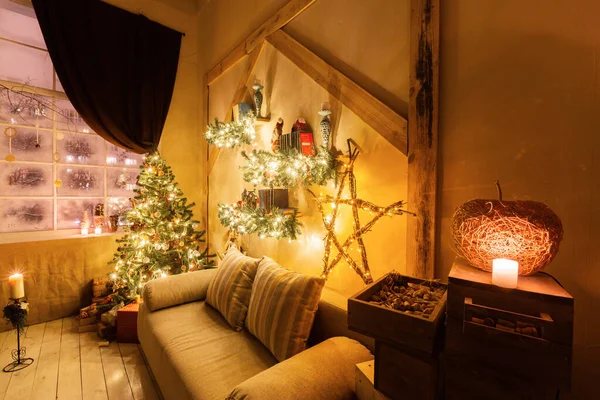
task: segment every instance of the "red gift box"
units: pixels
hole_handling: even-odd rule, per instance
[[[137,328],[137,322],[139,307],[139,303],[133,302],[122,308],[117,311],[117,342],[134,343],[138,343]]]

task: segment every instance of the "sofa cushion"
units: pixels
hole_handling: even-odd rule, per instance
[[[266,256],[259,264],[252,291],[246,324],[248,330],[264,344],[273,354],[277,360],[282,361],[304,350],[308,339],[324,284],[324,279],[305,275],[284,269],[271,259]]]
[[[260,342],[246,331],[235,332],[217,311],[202,301],[164,309],[150,313],[141,303],[138,319],[138,333],[139,339],[150,366],[165,398],[183,400],[189,399],[206,400],[223,400],[232,388],[249,378],[276,364],[276,360]]]
[[[218,266],[216,275],[211,282],[208,288],[206,302],[217,309],[234,329],[239,330],[243,329],[244,323],[248,309],[253,282],[260,259],[251,258],[241,253],[236,247],[232,245],[227,252],[225,256]]]

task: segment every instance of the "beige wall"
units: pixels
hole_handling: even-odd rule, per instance
[[[597,316],[600,305],[600,218],[598,214],[600,195],[600,144],[598,133],[600,127],[598,65],[600,34],[600,3],[594,0],[526,1],[467,0],[443,2],[441,12],[440,183],[440,241],[437,248],[437,277],[446,277],[454,256],[451,248],[450,221],[453,210],[463,202],[472,198],[487,198],[495,196],[493,182],[498,178],[503,184],[505,198],[532,199],[546,202],[562,219],[566,233],[558,256],[546,270],[557,278],[575,298],[575,327],[574,386],[576,398],[598,398],[596,386],[600,376],[600,327]]]
[[[456,0],[442,2],[441,12],[439,221],[436,276],[445,279],[455,256],[451,249],[450,220],[453,210],[468,199],[494,197],[493,180],[502,180],[506,198],[533,199],[546,202],[561,216],[565,229],[565,238],[557,258],[547,269],[576,297],[574,374],[574,398],[595,398],[594,382],[600,380],[600,326],[595,315],[600,303],[600,252],[597,245],[600,233],[597,203],[600,199],[599,117],[597,63],[600,39],[600,3],[593,0],[543,2],[530,0]],[[370,1],[370,12],[361,7],[366,1],[318,0],[296,21],[285,30],[401,113],[406,108],[406,38],[392,31],[407,9],[396,1]],[[199,16],[200,71],[201,76],[283,4],[286,0],[260,1],[211,0],[205,4]],[[211,186],[211,204],[221,201],[232,201],[241,187],[236,170],[237,159],[230,155],[220,160],[216,171],[225,189]],[[286,243],[257,245],[258,251],[279,255],[281,263],[307,270],[315,269],[313,260],[308,268],[300,261],[309,259]],[[398,167],[405,159],[384,149],[373,148],[367,154],[380,170]],[[351,292],[357,284],[350,277],[353,273],[347,269],[333,286],[341,291]],[[398,246],[387,247],[377,243],[369,245],[371,254],[398,253]],[[307,113],[322,95],[315,88],[310,90]],[[271,108],[284,107],[280,112],[295,115],[292,104],[276,105],[274,94]],[[372,165],[359,168],[371,178],[376,176]],[[293,67],[275,74],[294,74]],[[344,134],[357,136],[353,128]],[[305,99],[297,102],[299,108],[305,104]],[[348,111],[341,118],[351,118]],[[385,191],[375,195],[385,197]],[[377,271],[382,273],[389,264]],[[287,89],[274,87],[274,91]]]
[[[77,314],[81,305],[88,305],[92,295],[91,281],[94,277],[105,276],[112,269],[108,264],[117,248],[115,235],[98,237],[59,239],[42,241],[0,244],[0,275],[2,279],[0,287],[0,299],[7,302],[10,292],[8,284],[8,276],[15,272],[24,273],[25,292],[30,304],[30,310],[27,322],[33,324]],[[0,323],[0,332],[9,329],[11,325]]]
[[[320,117],[317,113],[322,102],[330,102],[332,106],[335,144],[340,150],[347,151],[346,139],[353,138],[363,150],[356,164],[357,187],[359,196],[383,206],[408,197],[406,185],[407,161],[402,154],[270,45],[266,45],[250,80],[259,79],[265,84],[263,113],[271,115],[271,122],[259,127],[259,148],[270,148],[270,138],[276,119],[282,117],[285,122],[284,130],[288,132],[296,118],[303,116],[314,129],[316,143],[323,143],[318,129]],[[286,27],[286,31],[341,70],[359,81],[373,93],[379,92],[390,107],[400,110],[405,109],[408,93],[407,82],[408,53],[405,45],[402,52],[381,52],[376,59],[365,55],[376,53],[372,45],[373,41],[381,43],[376,49],[380,50],[387,39],[406,44],[408,13],[407,2],[380,1],[378,6],[389,11],[385,13],[374,12],[371,4],[359,0],[318,2]],[[287,267],[313,275],[322,273],[323,242],[324,232],[321,218],[314,201],[304,188],[290,189],[290,203],[302,212],[303,236],[297,241],[258,239],[255,235],[243,237],[249,253],[255,256],[268,255]],[[239,150],[222,150],[210,178],[208,211],[211,243],[216,251],[222,249],[225,232],[217,217],[217,203],[235,203],[244,188],[253,189],[253,185],[243,182],[238,166],[242,164]],[[371,271],[375,278],[392,269],[405,271],[406,248],[396,244],[405,242],[406,216],[382,219],[365,238]],[[217,80],[210,88],[209,117],[223,119],[245,65],[245,59]],[[327,283],[327,287],[345,296],[352,295],[363,287],[363,281],[344,263],[340,263],[332,272]],[[351,208],[343,208],[337,225],[340,236],[345,238],[352,229]],[[208,3],[202,11],[200,26],[204,25],[202,18],[205,12],[219,12],[221,8],[211,9],[217,3]],[[313,191],[334,194],[333,182],[328,188],[313,187]],[[213,41],[219,42],[212,33],[200,35],[209,38],[207,46],[216,47]],[[370,29],[364,22],[365,18],[374,22],[380,29]],[[363,224],[371,218],[370,213],[360,211]],[[404,68],[404,73],[392,74],[388,72]],[[218,47],[228,51],[233,44],[223,45]],[[201,54],[211,58],[209,51],[200,50]],[[228,8],[234,5],[218,2],[220,6]],[[360,254],[355,250],[353,258],[360,260]],[[237,13],[229,13],[235,21]],[[250,90],[246,101],[251,101]],[[333,23],[337,30],[330,29]]]

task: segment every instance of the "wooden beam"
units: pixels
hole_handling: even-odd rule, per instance
[[[264,46],[264,42],[250,52],[246,66],[242,74],[231,103],[228,108],[224,117],[224,122],[229,122],[232,118],[233,107],[242,101],[247,91],[247,88],[251,77]],[[220,153],[220,148],[215,147],[211,153],[210,153],[208,165],[208,175],[210,175]]]
[[[0,85],[7,87],[10,90],[18,92],[20,91],[22,92],[41,95],[50,97],[54,97],[60,99],[68,100],[67,95],[63,92],[43,88],[14,82],[4,80],[0,80]]]
[[[233,66],[258,46],[264,42],[265,38],[288,23],[316,1],[317,0],[291,0],[280,9],[259,27],[247,38],[239,44],[220,62],[207,73],[207,81],[209,85],[222,74]]]
[[[267,41],[321,86],[364,121],[404,154],[407,154],[407,121],[354,82],[303,46],[282,30],[279,30],[267,37]]]
[[[407,265],[408,273],[419,278],[433,279],[435,269],[435,242],[438,136],[438,103],[439,91],[438,78],[439,56],[439,15],[440,0],[410,0],[410,31],[409,114],[408,181],[408,203],[407,208],[418,215],[413,218],[409,217],[407,232]]]

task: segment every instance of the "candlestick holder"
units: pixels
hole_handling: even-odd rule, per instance
[[[15,372],[23,369],[33,364],[34,359],[30,357],[26,357],[26,348],[23,346],[21,346],[20,337],[22,329],[18,326],[16,326],[17,336],[17,349],[12,350],[11,354],[12,356],[13,362],[10,363],[3,368],[3,372]],[[26,298],[10,298],[10,300],[14,305],[21,306],[21,300]]]

